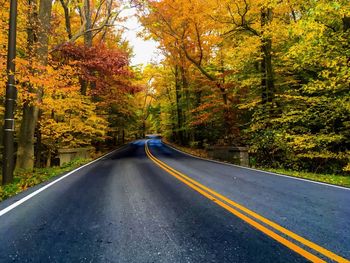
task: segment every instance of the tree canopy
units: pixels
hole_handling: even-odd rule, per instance
[[[286,1],[256,0],[202,1],[165,0],[157,1],[144,1],[140,8],[140,19],[145,27],[144,36],[157,40],[166,58],[161,65],[156,66],[162,74],[155,78],[154,84],[157,88],[158,105],[161,113],[158,129],[179,143],[196,145],[201,147],[205,144],[224,144],[249,145],[255,164],[268,166],[340,173],[349,172],[350,78],[350,1]]]
[[[98,149],[120,143],[126,139],[142,137],[147,133],[160,133],[179,144],[202,148],[212,144],[249,146],[253,165],[345,174],[350,172],[350,6],[349,0],[319,1],[283,0],[226,0],[222,1],[184,0],[150,0],[125,2],[108,0],[19,0],[17,66],[18,107],[16,112],[17,168],[31,168],[49,163],[59,148],[69,147],[92,146]],[[129,66],[133,47],[123,38],[122,11],[129,3],[137,10],[137,16],[143,27],[142,38],[156,40],[164,59],[159,63],[152,63],[139,68]],[[7,46],[8,1],[0,0],[0,45]],[[6,47],[0,48],[0,94],[3,99],[6,81]],[[1,105],[0,116],[5,111]]]

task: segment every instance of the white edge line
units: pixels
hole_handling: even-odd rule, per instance
[[[339,186],[331,184],[315,181],[308,179],[301,178],[277,173],[270,172],[262,170],[242,166],[229,163],[222,162],[215,160],[203,158],[180,150],[162,141],[162,143],[176,151],[194,158],[206,161],[214,162],[215,163],[222,164],[235,167],[264,173],[266,174],[278,176],[297,180],[302,181],[308,182],[321,185],[337,188],[345,190],[350,190],[350,188],[346,187]]]
[[[127,145],[123,146],[92,161],[73,170],[64,175],[48,184],[29,194],[7,207],[1,210],[0,211],[0,217],[4,215],[18,206],[27,201],[38,194],[43,191],[62,180],[81,169],[94,163],[120,150],[126,146]]]

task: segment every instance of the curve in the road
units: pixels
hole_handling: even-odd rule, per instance
[[[304,238],[266,218],[218,193],[196,181],[184,174],[171,167],[154,156],[149,149],[147,140],[145,144],[145,150],[148,157],[158,166],[204,196],[254,227],[289,248],[313,262],[325,262],[324,260],[306,250],[282,236],[261,224],[253,219],[258,220],[262,222],[273,229],[278,231],[288,237],[293,239],[298,242],[327,257],[328,258],[337,262],[350,262],[346,259]],[[232,207],[237,208],[245,213],[244,214]]]

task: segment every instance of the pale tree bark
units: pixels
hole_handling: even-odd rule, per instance
[[[93,37],[91,29],[92,25],[91,19],[91,15],[90,0],[84,0],[84,3],[82,15],[82,20],[85,27],[84,36],[84,45],[88,47],[92,47],[92,41]],[[87,95],[87,90],[89,85],[88,81],[81,77],[79,78],[80,86],[80,90],[82,95]]]
[[[114,23],[118,17],[119,13],[115,14],[112,13],[112,1],[110,0],[101,2],[97,9],[97,10],[93,20],[92,17],[91,4],[90,0],[84,0],[82,8],[79,8],[79,12],[81,19],[81,25],[79,30],[73,35],[72,31],[68,5],[69,1],[60,0],[62,7],[64,11],[65,17],[66,32],[68,36],[68,41],[64,43],[58,44],[53,50],[49,51],[52,52],[58,49],[62,46],[67,43],[72,43],[81,37],[85,38],[84,39],[84,45],[88,47],[92,46],[94,37],[103,30],[105,29],[102,36],[102,39],[105,38],[106,32],[106,28],[114,26]],[[93,87],[94,83],[90,83],[86,80],[80,76],[79,80],[80,84],[80,91],[82,95],[87,95],[87,91],[89,86]],[[102,6],[106,4],[106,13],[101,14]],[[104,17],[103,21],[97,25],[97,21],[102,17]]]
[[[89,1],[85,0],[84,1],[83,9],[79,7],[79,12],[81,19],[81,25],[78,31],[73,34],[71,27],[70,17],[69,12],[68,3],[64,2],[64,0],[60,0],[65,13],[67,9],[69,15],[65,15],[66,32],[68,36],[68,40],[54,47],[50,52],[51,53],[58,50],[59,48],[68,43],[73,43],[79,39],[79,38],[84,37],[84,43],[89,46],[95,36],[99,34],[101,31],[105,30],[110,27],[114,27],[114,24],[122,10],[116,13],[112,13],[112,1],[110,0],[106,2],[102,1],[99,6],[93,21],[91,15],[91,5]],[[101,11],[103,3],[107,5],[106,13],[101,14]],[[101,17],[105,17],[102,22],[97,25],[97,21],[99,21]],[[107,31],[103,31],[103,35],[105,35]],[[102,35],[102,40],[104,37]]]
[[[91,13],[90,0],[84,0],[84,9],[85,25],[84,44],[89,47],[93,46],[92,45],[92,39],[93,37],[91,29],[92,29]]]
[[[36,125],[37,125],[39,110],[38,104],[41,100],[43,91],[41,87],[35,90],[36,96],[36,101],[25,102],[23,108],[23,115],[19,137],[16,168],[25,169],[33,169],[34,165],[34,154],[35,132]],[[33,41],[33,46],[37,46],[33,52],[40,65],[45,66],[47,65],[48,57],[48,46],[52,4],[52,0],[40,0],[38,18],[38,27],[33,34],[28,34],[28,42]]]

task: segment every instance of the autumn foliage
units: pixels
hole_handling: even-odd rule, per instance
[[[164,74],[155,78],[154,84],[157,88],[157,93],[161,114],[158,129],[168,137],[182,144],[200,147],[204,147],[209,144],[226,144],[245,145],[250,147],[252,165],[333,173],[350,173],[350,110],[349,106],[350,84],[350,1],[298,1],[240,0],[220,1],[150,0],[143,1],[140,10],[140,19],[145,27],[144,36],[158,41],[165,57],[165,61],[157,68]]]
[[[133,129],[129,132],[130,123],[126,122],[134,117],[133,98],[141,90],[135,83],[134,73],[129,64],[131,50],[127,42],[121,38],[122,30],[115,28],[122,19],[119,15],[122,8],[120,3],[108,1],[58,1],[44,0],[42,1],[20,1],[18,12],[18,26],[16,72],[18,95],[18,105],[16,113],[16,141],[18,141],[17,158],[17,168],[31,169],[35,166],[50,166],[56,159],[58,148],[90,147],[100,150],[111,147],[133,137],[137,131]],[[6,47],[8,30],[8,1],[3,1],[0,8],[1,18],[0,45]],[[4,95],[6,76],[6,48],[0,48],[0,73],[2,77],[0,83],[0,94]],[[3,116],[3,107],[0,105],[0,115]]]
[[[148,132],[160,133],[178,143],[203,148],[211,144],[249,146],[252,165],[347,174],[350,170],[350,64],[350,2],[346,0],[333,1],[323,0],[316,1],[226,0],[221,1],[207,0],[161,0],[131,1],[138,9],[138,17],[144,28],[142,36],[157,42],[163,58],[159,64],[154,63],[142,68],[134,68],[129,65],[131,49],[122,36],[123,28],[115,26],[123,20],[119,15],[124,7],[120,1],[59,1],[44,0],[23,2],[19,6],[17,68],[18,108],[16,115],[19,160],[26,160],[17,167],[32,168],[35,161],[39,167],[49,162],[61,147],[93,146],[99,148],[120,143],[126,138],[140,137]],[[6,47],[8,12],[8,2],[3,0],[0,9],[0,45]],[[0,48],[0,94],[4,94],[6,49]],[[0,116],[4,112],[0,106]]]
[[[135,89],[128,80],[132,78],[132,73],[129,67],[129,55],[124,51],[117,49],[112,49],[108,48],[103,44],[95,45],[97,46],[87,47],[81,44],[66,44],[60,48],[59,53],[61,59],[66,63],[78,68],[78,73],[80,77],[89,82],[94,82],[94,88],[91,93],[96,94],[105,93],[111,86],[120,88],[124,92],[132,93],[136,91]]]

